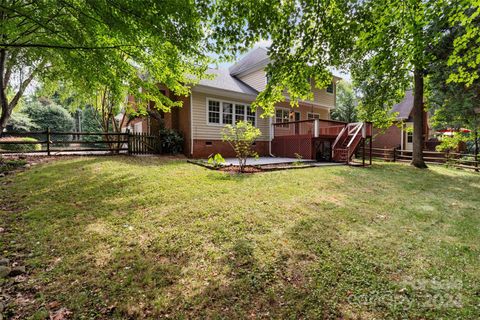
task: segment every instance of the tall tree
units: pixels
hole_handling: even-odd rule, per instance
[[[350,123],[352,122],[356,122],[358,118],[357,115],[357,101],[353,85],[349,82],[343,80],[337,83],[336,90],[337,97],[336,98],[336,107],[332,110],[331,115],[332,119],[346,122]]]
[[[287,92],[292,104],[311,97],[311,78],[316,87],[325,87],[331,80],[330,67],[342,67],[351,65],[356,84],[363,89],[362,108],[362,116],[386,119],[391,106],[402,98],[406,89],[413,86],[415,90],[413,111],[414,121],[414,145],[412,165],[421,168],[427,168],[423,159],[423,101],[426,67],[430,58],[427,52],[429,46],[434,45],[441,31],[431,29],[431,22],[444,17],[442,9],[450,1],[422,0],[376,0],[354,1],[347,0],[329,1],[282,1],[266,0],[256,7],[256,1],[233,0],[225,2],[225,17],[220,26],[231,30],[239,25],[238,20],[244,19],[245,36],[258,35],[271,39],[272,43],[269,53],[271,62],[267,69],[269,73],[269,82],[254,104],[263,108],[267,114],[271,114],[275,103],[285,100],[284,93]],[[232,22],[226,21],[231,18],[227,13],[234,6],[238,14]]]
[[[408,87],[414,87],[414,97],[412,113],[413,119],[413,158],[411,164],[419,168],[426,168],[423,156],[424,137],[423,133],[424,123],[423,112],[424,84],[428,65],[432,58],[428,50],[436,44],[437,40],[443,32],[435,21],[446,18],[446,2],[433,0],[367,0],[359,4],[358,17],[359,23],[363,26],[356,43],[355,58],[353,66],[353,74],[358,83],[366,92],[362,107],[369,110],[389,109],[394,101],[398,101]]]
[[[2,0],[0,4],[0,102],[1,109],[0,124],[0,135],[12,111],[34,78],[41,82],[62,80],[71,86],[80,85],[85,95],[93,95],[104,87],[117,92],[128,86],[132,94],[139,97],[137,108],[145,107],[147,103],[146,96],[156,102],[156,107],[169,110],[174,104],[155,87],[156,83],[163,83],[178,96],[188,94],[188,84],[201,78],[210,61],[209,51],[222,52],[232,49],[232,41],[222,41],[222,29],[213,33],[208,20],[213,14],[214,0],[171,0],[167,1],[151,0],[105,0],[87,1],[65,0]],[[6,93],[10,90],[15,90],[11,96]],[[140,86],[146,90],[139,92]]]

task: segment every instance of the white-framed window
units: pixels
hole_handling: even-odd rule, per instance
[[[332,94],[334,93],[334,85],[335,84],[331,83],[327,86],[326,91],[327,93]]]
[[[255,127],[256,123],[256,112],[252,111],[250,105],[247,104],[208,98],[207,101],[207,123],[211,125],[219,125],[234,124],[240,121],[247,121],[251,122]]]
[[[239,122],[239,121],[243,120],[242,117],[244,117],[245,113],[245,105],[241,104],[236,104],[235,107],[235,123]]]
[[[254,126],[256,126],[256,112],[252,110],[251,106],[247,106],[246,109],[246,120],[252,124]]]
[[[225,124],[233,124],[233,105],[232,103],[224,102],[222,104],[222,123]]]
[[[409,130],[408,132],[407,130],[407,143],[413,143],[413,131]]]
[[[290,111],[289,109],[277,108],[275,112],[275,123],[283,123],[290,122]],[[281,125],[281,127],[288,127],[288,124],[284,125]]]
[[[307,114],[307,118],[308,120],[315,119],[320,119],[320,114],[318,113],[314,113],[310,112],[308,113]]]
[[[287,109],[276,109],[275,116],[275,123],[289,122],[290,121],[289,116],[290,118],[290,111]]]
[[[220,110],[220,106],[221,102],[220,101],[212,100],[208,100],[208,123],[220,124],[221,114]]]

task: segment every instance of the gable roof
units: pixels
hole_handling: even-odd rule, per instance
[[[242,73],[256,66],[263,66],[267,64],[269,60],[268,53],[267,49],[262,47],[258,47],[248,53],[241,59],[229,68],[230,75],[237,75]]]
[[[229,70],[225,69],[210,69],[205,73],[215,75],[213,79],[204,79],[200,80],[199,85],[212,88],[251,95],[257,95],[258,91],[254,89],[238,79],[234,77],[230,74]]]
[[[394,105],[392,109],[392,112],[398,112],[398,114],[396,117],[397,120],[405,120],[409,118],[412,110],[413,108],[413,100],[414,96],[412,90],[407,90],[404,99],[399,103]]]

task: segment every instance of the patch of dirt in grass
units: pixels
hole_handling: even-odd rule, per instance
[[[239,171],[239,167],[237,166],[227,166],[219,169],[219,171],[231,173],[240,173]],[[243,173],[257,173],[265,171],[261,169],[261,168],[253,166],[246,166]]]

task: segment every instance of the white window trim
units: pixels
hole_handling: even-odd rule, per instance
[[[241,120],[247,121],[248,117],[247,116],[247,109],[252,105],[249,103],[237,101],[233,101],[207,97],[206,100],[206,124],[209,126],[214,126],[223,127],[228,124],[223,124],[223,103],[228,103],[232,104],[232,121],[233,121],[232,125],[236,124],[236,118],[235,107],[237,104],[240,105],[244,105],[245,107],[244,114],[244,118]],[[213,123],[209,121],[209,101],[216,101],[220,102],[220,116],[219,123]],[[258,123],[257,111],[255,111],[255,127],[257,127]]]
[[[309,118],[310,115],[318,115],[318,119],[321,119],[321,114],[316,112],[307,112],[307,120],[312,119],[316,119],[314,118]]]
[[[335,95],[336,87],[335,83],[333,81],[332,84],[333,92],[328,92],[326,87],[325,90],[326,94],[331,95]]]
[[[289,120],[284,122],[290,122],[290,113],[292,110],[288,108],[282,107],[276,107],[275,109],[275,113],[274,117],[275,121],[274,123],[279,123],[277,122],[276,121],[276,111],[278,110],[287,111],[289,116],[288,119]]]

